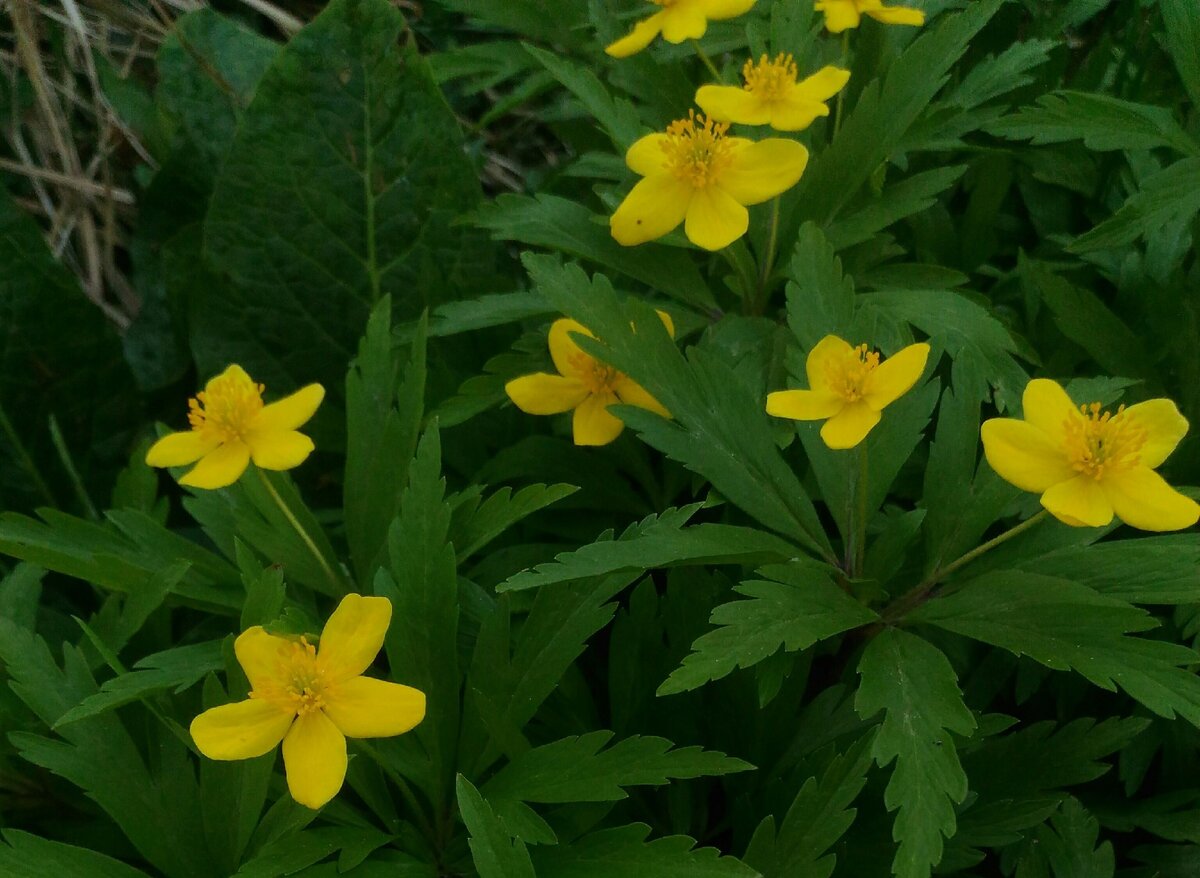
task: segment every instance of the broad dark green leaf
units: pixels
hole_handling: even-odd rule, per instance
[[[8,878],[73,878],[77,876],[89,878],[147,878],[145,873],[119,861],[87,848],[42,838],[16,829],[5,829],[2,833],[4,844],[0,844],[0,871]]]
[[[537,878],[524,843],[518,838],[514,839],[500,820],[488,802],[471,783],[460,774],[457,779],[457,798],[460,813],[470,836],[469,842],[472,858],[481,878]]]

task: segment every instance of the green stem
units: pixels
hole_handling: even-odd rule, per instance
[[[55,416],[52,414],[49,418],[49,429],[51,440],[67,474],[76,495],[87,517],[93,521],[98,521],[100,516],[85,487],[78,471],[75,466]]]
[[[410,785],[405,778],[387,764],[375,748],[362,739],[354,739],[354,745],[374,761],[391,781],[396,785],[417,822],[422,832],[431,844],[437,844],[438,835]]]
[[[868,515],[869,470],[867,444],[865,440],[859,444],[859,464],[856,488],[856,508],[854,524],[854,555],[852,561],[851,570],[852,576],[861,577],[865,563],[865,556]]]
[[[758,291],[758,302],[755,309],[756,314],[760,314],[765,311],[768,300],[768,284],[774,265],[778,243],[781,208],[781,196],[776,196],[772,203],[772,210],[768,240],[766,250],[760,268]]]
[[[698,40],[692,38],[691,42],[698,57],[709,70],[714,79],[718,81],[723,81],[722,75],[710,58],[701,46]]]
[[[1043,509],[1033,516],[966,553],[946,566],[935,571],[922,583],[887,608],[882,615],[885,622],[894,622],[924,602],[938,583],[993,549],[1031,529],[1049,516],[1048,511]]]
[[[833,136],[835,139],[840,129],[843,121],[845,88],[844,86],[838,93],[837,98],[835,119],[834,124]],[[842,56],[841,65],[843,69],[847,68],[849,53],[849,48],[850,30],[845,30],[842,36]]]
[[[7,416],[2,405],[0,405],[0,427],[12,448],[17,458],[33,482],[35,487],[50,507],[57,507],[57,501]]]
[[[271,482],[262,469],[255,467],[261,482],[291,526],[304,543],[335,589],[335,594],[343,594],[346,590],[343,581],[335,572],[312,538],[288,506]]]

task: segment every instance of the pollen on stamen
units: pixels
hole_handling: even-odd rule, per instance
[[[1096,402],[1078,406],[1083,418],[1070,417],[1064,425],[1067,452],[1072,468],[1099,481],[1107,474],[1126,470],[1138,464],[1148,435],[1144,427],[1124,414],[1126,406],[1121,405],[1115,413],[1104,411],[1100,403]]]
[[[764,52],[756,64],[753,60],[747,60],[742,72],[746,90],[760,97],[768,100],[780,97],[787,86],[795,84],[799,73],[797,64],[791,54],[781,53],[771,60]]]
[[[706,187],[716,180],[729,163],[731,156],[731,146],[726,136],[730,124],[715,122],[692,110],[687,119],[676,120],[668,126],[662,147],[666,155],[668,168],[680,179],[698,189]]]

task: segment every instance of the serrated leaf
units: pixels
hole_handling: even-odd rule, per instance
[[[850,335],[854,317],[855,287],[853,280],[844,274],[841,262],[833,246],[820,227],[810,222],[801,227],[790,265],[790,281],[786,287],[788,324],[803,350],[809,351],[826,335],[833,334],[844,338]]]
[[[1122,247],[1173,223],[1188,223],[1200,210],[1200,156],[1184,159],[1142,180],[1141,189],[1132,195],[1113,216],[1074,240],[1067,248],[1073,252],[1085,253]]]
[[[511,576],[496,589],[501,592],[516,591],[629,570],[635,571],[686,564],[704,564],[719,563],[754,564],[786,560],[796,555],[799,550],[774,535],[751,528],[720,524],[684,525],[698,509],[698,504],[680,509],[669,509],[629,526],[616,540],[602,540],[556,556],[555,560]]]
[[[1167,47],[1194,106],[1200,107],[1200,8],[1188,0],[1160,0],[1159,5],[1165,23],[1164,36]]]
[[[455,521],[455,544],[460,562],[476,553],[508,529],[530,515],[576,493],[579,489],[575,485],[561,484],[550,485],[536,484],[524,487],[515,492],[509,487],[501,488],[490,495],[471,510],[470,514],[460,521]]]
[[[1087,586],[1104,595],[1130,603],[1155,605],[1190,604],[1200,602],[1200,536],[1193,534],[1174,534],[1150,537],[1101,542],[1090,546],[1069,546],[1046,554],[1019,566],[1032,572],[1067,579]]]
[[[147,878],[146,873],[88,848],[42,838],[20,830],[10,828],[2,831],[4,844],[0,844],[0,872],[7,878],[67,878],[71,876],[86,876],[90,878]]]
[[[989,132],[1010,138],[1031,140],[1034,146],[1080,140],[1089,149],[1101,151],[1114,150],[1141,150],[1169,147],[1188,155],[1200,152],[1200,145],[1180,128],[1169,111],[1163,108],[1121,100],[1107,95],[1072,91],[1061,91],[1042,96],[1035,107],[1027,107],[986,127]]]
[[[968,791],[967,777],[960,765],[952,733],[970,737],[977,723],[964,703],[953,668],[942,652],[919,637],[898,629],[886,628],[870,641],[859,662],[858,671],[862,679],[854,707],[864,720],[884,710],[885,714],[871,751],[880,767],[896,762],[883,798],[888,811],[897,810],[892,836],[899,844],[891,869],[900,878],[926,878],[943,857],[943,839],[954,835],[956,824],[954,805],[963,801]]]
[[[263,846],[254,857],[243,863],[236,873],[236,878],[275,878],[296,874],[338,852],[359,860],[389,842],[391,836],[371,827],[347,826],[326,826],[290,834]]]
[[[1057,44],[1054,40],[1034,39],[1015,43],[1003,51],[974,65],[956,89],[950,99],[953,104],[964,109],[972,109],[1000,96],[1030,84],[1034,79],[1028,72],[1050,60],[1050,52]]]
[[[629,795],[622,787],[644,785],[659,786],[672,780],[721,775],[751,769],[751,764],[715,751],[706,751],[697,746],[677,747],[662,737],[634,736],[605,747],[614,735],[609,731],[597,731],[578,736],[573,736],[534,748],[518,756],[491,778],[482,790],[490,802],[517,801],[539,803],[558,803],[619,801]]]
[[[1100,824],[1074,797],[1068,797],[1062,804],[1058,813],[1051,818],[1049,827],[1040,827],[1037,833],[1037,855],[1047,861],[1055,878],[1112,878],[1116,866],[1112,842],[1106,841],[1097,846]]]
[[[908,616],[913,621],[920,621],[1027,656],[1054,670],[1075,670],[1095,685],[1113,692],[1119,687],[1156,714],[1169,718],[1179,715],[1200,726],[1200,677],[1181,667],[1200,663],[1200,656],[1183,645],[1129,635],[1157,627],[1157,621],[1145,611],[1067,580],[1018,571],[997,571],[980,576],[955,593],[927,603]]]
[[[866,735],[845,753],[836,756],[819,778],[809,778],[801,787],[776,832],[772,815],[765,818],[758,826],[745,856],[745,862],[762,872],[763,878],[791,878],[802,875],[806,878],[830,878],[837,860],[829,850],[853,823],[857,811],[850,807],[866,784],[866,775],[872,761],[872,735]]]
[[[956,183],[966,170],[967,165],[958,165],[922,172],[887,186],[880,195],[839,217],[827,230],[828,239],[836,249],[841,250],[867,241],[899,220],[925,210],[935,203],[938,196]]]
[[[450,227],[451,219],[477,204],[480,186],[463,150],[457,124],[416,49],[401,38],[405,21],[386,0],[335,0],[283,48],[260,81],[218,177],[205,227],[206,256],[233,281],[208,290],[205,308],[193,312],[191,344],[203,372],[212,372],[230,361],[238,361],[267,386],[296,385],[317,379],[339,397],[346,364],[365,326],[369,308],[389,293],[397,316],[409,319],[457,290],[487,254],[470,230]]]
[[[757,878],[759,873],[732,857],[722,856],[714,847],[694,848],[695,842],[687,836],[675,835],[647,841],[650,828],[643,824],[633,824],[589,834],[569,845],[543,846],[535,849],[534,858],[539,878],[641,878],[652,875],[656,878]]]
[[[546,51],[527,44],[525,49],[562,85],[570,91],[583,105],[590,116],[606,130],[619,150],[626,150],[643,132],[636,108],[626,99],[613,97],[595,74],[566,59],[562,55]]]
[[[692,652],[659,688],[658,695],[672,694],[696,688],[711,680],[720,679],[739,667],[749,667],[767,658],[782,648],[791,651],[804,649],[821,640],[876,620],[877,615],[834,584],[829,569],[810,561],[798,561],[788,565],[773,565],[758,571],[767,578],[740,583],[733,589],[751,599],[724,603],[713,610],[710,621],[721,627],[702,636],[692,644]]]
[[[536,878],[536,874],[523,841],[510,835],[487,801],[471,783],[460,774],[457,779],[457,797],[460,813],[470,836],[469,843],[473,861],[481,878]]]

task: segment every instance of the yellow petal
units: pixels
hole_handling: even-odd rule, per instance
[[[638,22],[629,34],[606,47],[605,52],[612,57],[619,58],[629,57],[647,47],[661,31],[663,14],[660,12],[642,21]]]
[[[211,392],[221,379],[232,379],[239,383],[254,384],[253,380],[240,365],[235,364],[231,364],[220,374],[210,379],[206,384],[206,392]]]
[[[262,626],[253,626],[240,634],[235,641],[235,653],[239,663],[250,682],[252,690],[265,688],[280,680],[283,660],[293,650],[293,642],[266,632]]]
[[[662,237],[676,228],[684,219],[695,192],[691,186],[669,173],[658,173],[644,178],[635,185],[610,218],[610,230],[614,239],[623,246],[634,246]]]
[[[672,318],[670,314],[662,310],[656,309],[656,312],[671,338],[675,339],[675,326]]]
[[[850,71],[832,65],[828,65],[797,83],[791,93],[792,97],[805,99],[816,102],[825,102],[839,93],[845,86],[850,78]]]
[[[881,413],[860,400],[855,402],[846,404],[840,412],[826,421],[821,430],[821,436],[827,446],[833,449],[849,449],[858,445],[881,419]]]
[[[584,373],[583,365],[589,366],[593,360],[589,355],[583,352],[571,336],[576,334],[588,337],[595,337],[588,329],[576,321],[568,318],[560,318],[551,325],[548,336],[548,346],[553,362],[561,375],[569,377],[578,377]]]
[[[236,482],[248,466],[250,459],[250,448],[240,441],[221,445],[206,455],[187,473],[180,480],[181,485],[211,490],[225,487]]]
[[[867,403],[878,410],[887,406],[911,389],[920,378],[924,371],[931,347],[925,343],[917,343],[904,348],[882,362],[869,373],[864,383],[864,398]]]
[[[627,376],[622,376],[616,383],[615,390],[620,403],[636,406],[656,413],[665,418],[670,418],[671,414],[664,406],[647,391]]]
[[[670,140],[669,136],[663,133],[652,133],[637,140],[628,150],[625,157],[627,166],[637,174],[644,177],[663,173],[667,165],[667,158],[664,146]]]
[[[291,469],[301,464],[314,450],[314,443],[309,437],[293,430],[281,432],[264,432],[250,434],[247,439],[254,463],[262,469],[279,471]]]
[[[347,757],[345,737],[321,710],[298,717],[284,739],[282,748],[289,791],[296,802],[315,810],[329,802],[341,788],[347,768]]]
[[[771,120],[771,107],[761,98],[739,87],[730,86],[704,85],[696,92],[695,102],[704,112],[706,116],[717,121],[748,125],[765,125]]]
[[[809,159],[808,150],[798,142],[781,138],[770,138],[757,142],[750,142],[734,150],[729,167],[720,174],[718,185],[742,205],[752,205],[767,201],[792,187],[801,177]]]
[[[922,26],[925,21],[924,11],[905,7],[887,7],[881,6],[877,8],[866,8],[862,12],[876,20],[886,24],[914,26]]]
[[[1078,475],[1074,478],[1057,484],[1048,489],[1041,497],[1041,504],[1058,519],[1071,526],[1101,527],[1110,523],[1113,516],[1113,508],[1108,498],[1096,480],[1086,475]]]
[[[786,390],[769,393],[767,398],[766,411],[769,415],[797,420],[817,420],[829,418],[838,414],[847,404],[842,396],[822,390]]]
[[[1116,515],[1127,524],[1145,531],[1172,531],[1190,527],[1200,521],[1200,505],[1171,487],[1160,475],[1145,465],[1106,474],[1100,483]]]
[[[719,20],[731,18],[741,15],[750,10],[755,4],[756,0],[698,0],[699,9],[709,20]]]
[[[1154,399],[1131,406],[1115,416],[1114,421],[1133,421],[1146,432],[1146,442],[1140,453],[1140,464],[1154,469],[1161,465],[1169,456],[1188,431],[1189,425],[1173,401],[1166,399]]]
[[[548,415],[561,413],[575,408],[587,395],[587,388],[577,379],[545,373],[537,373],[513,379],[505,384],[505,392],[518,408],[527,413],[537,415]]]
[[[190,733],[197,747],[203,755],[211,759],[224,761],[254,758],[269,752],[284,738],[292,724],[295,714],[267,701],[256,699],[250,699],[212,708],[197,716],[190,725]]]
[[[674,44],[678,44],[690,39],[697,39],[703,36],[707,27],[707,20],[698,0],[677,0],[673,5],[665,8],[662,13],[662,33],[665,40]]]
[[[324,398],[325,392],[320,384],[311,384],[282,399],[264,406],[256,416],[251,425],[251,430],[284,431],[296,430],[312,418]]]
[[[774,130],[790,132],[806,130],[818,118],[828,116],[830,112],[828,107],[823,103],[801,100],[794,100],[789,99],[774,103],[771,108],[769,123]]]
[[[581,446],[601,446],[614,441],[624,429],[623,422],[607,410],[607,406],[619,402],[615,394],[598,394],[589,396],[575,410],[573,421],[573,436],[575,444]]]
[[[1027,385],[1023,395],[1023,414],[1025,419],[1047,433],[1056,444],[1061,445],[1065,444],[1065,425],[1069,419],[1084,417],[1079,409],[1070,399],[1063,388],[1057,382],[1047,379],[1034,379]]]
[[[326,699],[325,712],[342,734],[351,738],[387,737],[401,734],[410,730],[423,720],[426,710],[426,695],[418,689],[396,683],[360,676],[341,682]]]
[[[1040,493],[1059,483],[1075,478],[1078,474],[1070,465],[1062,447],[1055,445],[1043,430],[1025,421],[1005,418],[996,418],[985,421],[980,430],[985,456],[992,469],[1005,480],[1023,490]]]
[[[847,341],[833,335],[827,335],[819,341],[809,353],[806,360],[806,372],[810,388],[819,391],[828,391],[830,387],[828,377],[832,371],[838,369],[847,358],[854,356],[854,350]]]
[[[815,9],[824,13],[826,29],[832,33],[840,33],[848,29],[859,27],[860,21],[860,16],[854,0],[819,0],[814,5]]]
[[[214,449],[220,443],[220,439],[208,433],[191,430],[166,435],[153,444],[147,453],[145,461],[149,467],[170,467],[181,466],[193,463]]]
[[[319,643],[318,657],[333,681],[342,680],[361,675],[370,665],[382,647],[392,613],[392,606],[388,598],[365,596],[352,593],[343,598],[323,629]]]
[[[716,186],[710,186],[704,189],[696,190],[686,214],[685,232],[691,242],[707,250],[716,251],[724,248],[746,233],[749,222],[748,211],[732,196]]]

